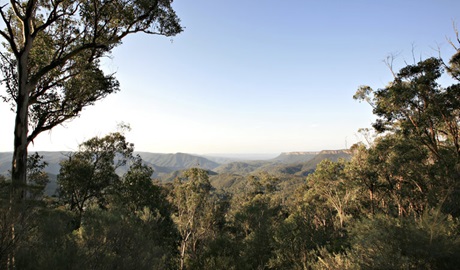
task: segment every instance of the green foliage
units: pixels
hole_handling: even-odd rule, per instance
[[[255,198],[243,205],[242,209],[235,214],[235,226],[241,230],[242,246],[241,250],[242,262],[241,269],[262,269],[268,266],[268,262],[272,255],[272,228],[274,224],[274,218],[277,214],[275,209],[271,208],[268,202],[261,195],[256,195]]]
[[[55,199],[46,199],[42,197],[34,197],[42,203],[33,205],[32,211],[22,211],[25,215],[16,215],[7,204],[0,207],[1,220],[0,227],[0,262],[2,267],[7,267],[10,254],[14,254],[17,268],[24,269],[54,269],[64,267],[70,269],[177,269],[177,263],[179,234],[171,218],[171,207],[166,199],[167,191],[162,187],[154,185],[150,177],[154,170],[142,164],[141,158],[132,159],[133,145],[126,142],[122,133],[113,133],[101,138],[93,138],[82,144],[79,151],[64,161],[59,179],[63,196]],[[115,174],[115,168],[132,161],[130,169],[124,176],[120,177]],[[41,157],[37,155],[30,160],[37,172],[44,168],[40,164]],[[14,223],[14,237],[10,234]],[[72,203],[79,204],[72,208]]]
[[[174,252],[173,246],[168,246],[158,242],[159,235],[157,231],[153,230],[161,217],[150,214],[148,209],[145,209],[139,218],[117,211],[113,211],[93,210],[85,214],[85,220],[80,229],[74,233],[85,257],[89,259],[85,264],[87,269],[164,269],[171,266],[171,262]]]
[[[65,210],[44,209],[35,216],[33,229],[30,234],[27,234],[25,240],[16,253],[16,267],[19,269],[56,269],[65,265],[69,269],[77,269],[84,266],[83,262],[76,240],[73,236],[71,222],[73,218],[73,213]]]
[[[195,266],[201,256],[204,244],[210,239],[215,237],[221,208],[219,202],[211,194],[211,185],[209,181],[208,173],[205,169],[191,168],[183,173],[183,177],[175,179],[171,196],[171,202],[175,209],[173,219],[178,228],[181,239],[179,250],[180,254],[180,269],[186,269]]]
[[[240,243],[232,238],[231,234],[227,232],[222,231],[206,243],[200,256],[190,267],[190,269],[225,269],[234,270],[241,269],[239,265],[242,263],[238,261],[240,254],[239,255]]]
[[[459,250],[458,225],[451,217],[443,215],[437,211],[428,211],[423,215],[421,220],[416,222],[412,219],[398,219],[379,215],[372,219],[365,219],[355,224],[351,230],[351,249],[349,252],[351,259],[363,269],[454,269],[458,266],[459,260],[457,255]]]
[[[273,234],[276,224],[280,221],[282,213],[279,202],[275,196],[279,179],[267,174],[260,174],[258,175],[248,176],[244,190],[239,194],[235,194],[231,202],[231,208],[228,214],[229,220],[229,229],[232,233],[233,238],[237,243],[234,248],[238,249],[237,269],[265,269],[269,267],[269,261],[273,254],[273,245],[274,243]]]
[[[127,161],[132,158],[133,145],[126,142],[124,135],[118,132],[107,135],[102,138],[95,137],[85,142],[80,145],[80,151],[73,154],[66,160],[61,162],[61,168],[57,180],[60,187],[60,195],[63,201],[68,204],[71,210],[77,212],[79,217],[75,223],[78,228],[82,215],[86,208],[92,205],[96,205],[100,207],[106,207],[108,196],[114,192],[113,188],[121,181],[115,171],[119,167],[126,164]]]
[[[378,118],[374,126],[376,130],[383,133],[368,148],[356,145],[348,172],[357,189],[369,192],[369,196],[357,197],[359,204],[359,217],[348,230],[350,247],[346,252],[346,258],[352,261],[351,267],[367,269],[454,269],[458,263],[455,255],[459,248],[458,235],[458,224],[456,218],[459,214],[458,200],[460,187],[458,166],[460,161],[458,124],[459,120],[458,83],[445,88],[437,83],[446,68],[454,80],[459,80],[455,72],[458,62],[455,55],[448,66],[441,59],[430,58],[408,66],[400,70],[386,88],[373,91],[368,87],[361,87],[354,97],[371,103]]]
[[[379,117],[373,127],[379,132],[390,131],[370,151],[374,152],[374,156],[384,162],[377,170],[385,177],[392,190],[398,190],[392,195],[399,197],[398,208],[399,214],[413,210],[420,214],[428,203],[433,206],[442,202],[445,212],[458,216],[460,212],[458,202],[460,188],[458,180],[460,173],[458,166],[460,159],[459,129],[458,125],[460,117],[459,110],[459,84],[453,84],[447,87],[442,87],[438,82],[446,68],[454,80],[458,80],[454,71],[459,62],[454,54],[449,67],[441,59],[430,58],[413,65],[409,65],[402,69],[396,74],[395,78],[387,87],[374,92],[367,91],[367,99],[373,93],[374,113]],[[401,192],[414,192],[419,202],[403,202]]]
[[[314,200],[318,200],[325,205],[336,212],[340,227],[344,227],[344,222],[351,217],[351,209],[355,200],[356,192],[354,188],[350,184],[350,182],[345,174],[345,167],[349,164],[342,159],[335,163],[328,160],[323,160],[318,166],[314,173],[308,176],[307,183],[309,189],[308,193],[312,196]]]
[[[317,257],[317,248],[326,245],[330,239],[328,228],[324,227],[320,227],[315,224],[313,215],[304,211],[296,211],[287,218],[276,227],[274,233],[274,255],[270,259],[270,267],[274,269],[308,269],[315,261]]]
[[[48,175],[43,171],[44,169],[48,164],[47,162],[43,161],[43,156],[41,156],[37,153],[28,156],[27,165],[28,183],[30,187],[34,187],[40,189],[41,189],[42,192],[44,188],[49,181]]]
[[[66,269],[174,269],[175,241],[166,242],[161,240],[164,236],[159,231],[155,230],[161,222],[161,217],[151,215],[148,209],[144,209],[137,217],[121,210],[103,210],[99,209],[89,210],[85,213],[84,221],[79,229],[75,230],[72,224],[75,214],[66,210],[48,209],[43,211],[37,216],[36,225],[16,253],[17,267],[21,269],[61,269],[64,265]],[[167,229],[173,232],[173,227]]]
[[[123,205],[134,212],[140,210],[145,207],[154,206],[158,205],[159,197],[158,199],[159,191],[159,187],[153,185],[151,178],[154,170],[150,167],[142,164],[142,160],[138,157],[130,167],[127,173],[122,177],[121,181],[117,183],[116,192],[120,201],[119,203]]]
[[[153,172],[152,168],[142,164],[142,160],[137,157],[126,174],[122,177],[120,182],[115,187],[114,194],[110,199],[111,203],[110,207],[119,211],[125,211],[130,215],[148,224],[147,230],[149,231],[150,239],[157,243],[170,249],[171,255],[175,254],[176,246],[178,239],[178,233],[171,218],[172,207],[167,200],[167,190],[163,187],[154,184],[150,178]]]

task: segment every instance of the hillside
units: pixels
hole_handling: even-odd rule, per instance
[[[219,166],[220,164],[210,160],[206,158],[184,153],[168,154],[164,154],[144,152],[136,152],[136,154],[139,154],[144,161],[157,166],[166,168],[170,169],[174,171],[194,167],[199,167],[205,169],[211,170]]]
[[[56,175],[59,173],[60,166],[59,163],[64,159],[66,159],[70,152],[62,152],[58,151],[54,152],[44,151],[40,151],[39,154],[43,156],[48,165],[45,169],[45,172]],[[0,152],[0,174],[6,175],[11,168],[12,152]],[[33,153],[28,153],[31,154]]]
[[[334,162],[341,158],[347,159],[351,158],[349,150],[326,150],[318,152],[301,152],[283,153],[274,159],[263,161],[234,162],[222,165],[213,170],[219,174],[210,177],[211,182],[215,188],[222,188],[231,191],[236,191],[243,187],[248,175],[254,175],[267,173],[280,179],[280,186],[285,190],[294,191],[296,186],[304,181],[306,176],[313,172],[318,164],[324,159],[328,159]]]
[[[304,176],[313,171],[318,163],[325,159],[328,159],[332,161],[336,161],[341,158],[350,159],[350,152],[347,150],[324,150],[319,152],[293,152],[283,153],[274,159],[263,161],[241,161],[224,164],[214,169],[214,171],[224,174],[230,174],[247,175],[253,173],[265,172],[276,175],[291,175],[295,174]]]
[[[236,161],[238,162],[233,162],[225,164],[222,165],[214,169],[215,172],[219,173],[244,175],[249,174],[262,167],[266,165],[270,165],[274,163],[267,161]]]

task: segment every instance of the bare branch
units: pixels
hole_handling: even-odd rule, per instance
[[[456,39],[459,44],[460,44],[460,36],[459,31],[454,21],[453,24],[454,31],[456,35]]]
[[[460,44],[460,36],[459,31],[454,21],[452,23],[457,42],[458,43]],[[448,37],[446,38],[448,42],[455,50],[459,50],[460,48],[457,47],[454,43],[451,38]]]
[[[395,53],[391,53],[391,54],[387,56],[385,60],[382,60],[389,69],[394,78],[396,78],[396,75],[393,68],[393,64],[394,60],[397,56],[397,54]]]
[[[411,50],[411,52],[413,60],[413,64],[414,66],[417,62],[415,58],[415,45],[416,44],[412,43]]]

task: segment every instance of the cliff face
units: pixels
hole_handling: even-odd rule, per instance
[[[295,163],[299,163],[306,162],[314,158],[319,152],[284,152],[274,159],[272,161],[284,163],[288,164]]]
[[[351,151],[347,149],[343,149],[341,150],[324,150],[319,152],[318,154],[331,155],[338,155],[343,154],[350,155],[351,153]]]
[[[334,155],[345,154],[349,154],[351,153],[350,150],[346,149],[341,149],[339,150],[330,150],[314,151],[310,151],[304,152],[300,151],[296,152],[285,152],[281,153],[278,157],[287,156],[303,156],[322,155]]]
[[[281,156],[293,156],[310,155],[315,155],[321,153],[319,152],[284,152],[279,155]]]

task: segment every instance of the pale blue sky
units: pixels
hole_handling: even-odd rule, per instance
[[[454,38],[453,20],[460,24],[460,1],[435,0],[363,1],[238,0],[228,1],[213,0],[175,0],[174,6],[185,27],[185,31],[173,39],[157,36],[137,35],[129,38],[113,52],[113,58],[105,61],[104,66],[107,71],[116,73],[122,87],[122,91],[83,111],[81,117],[39,137],[30,150],[76,150],[78,143],[97,135],[103,135],[114,130],[118,122],[130,123],[132,130],[127,136],[139,151],[205,153],[271,153],[344,148],[357,141],[357,129],[370,127],[373,118],[370,106],[353,101],[352,97],[359,85],[365,84],[377,88],[384,87],[392,76],[382,60],[390,54],[397,54],[395,69],[402,67],[405,62],[413,63],[413,47],[417,59],[436,56],[438,45],[445,57],[451,56],[453,50],[446,41],[446,37]],[[0,108],[1,118],[0,151],[12,151],[12,131],[14,116],[3,103]]]

